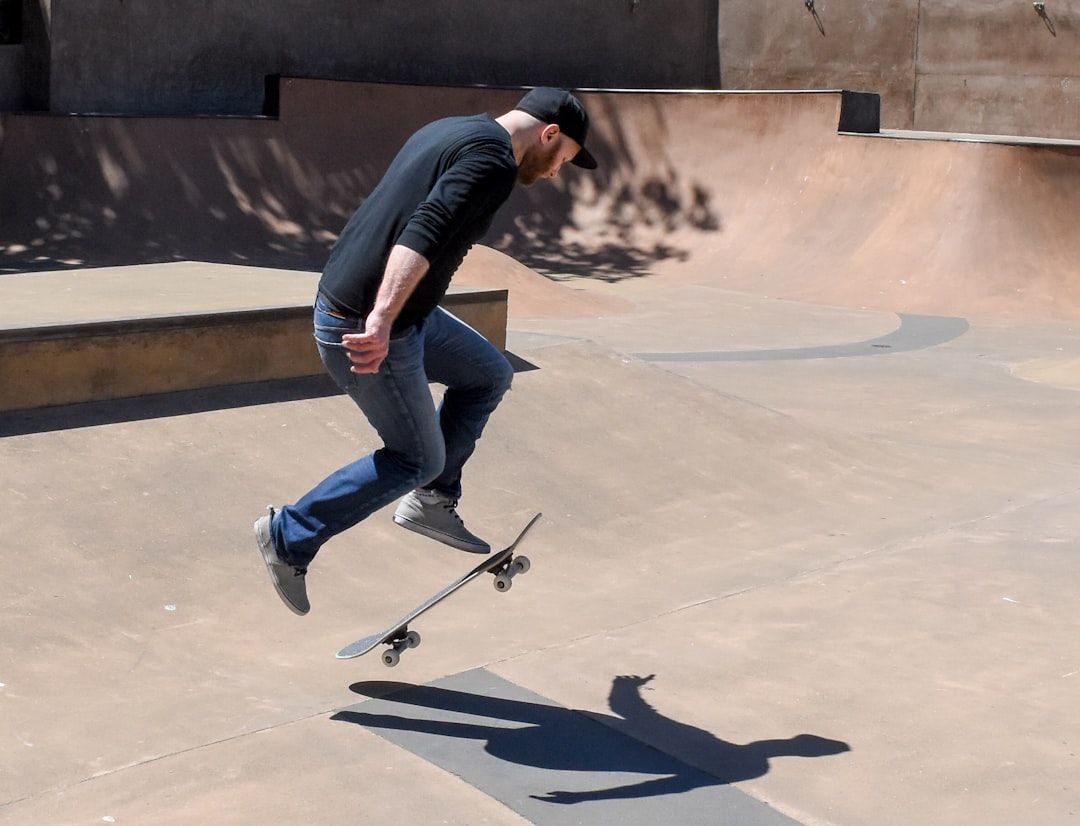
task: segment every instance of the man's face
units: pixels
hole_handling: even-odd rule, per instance
[[[573,159],[580,150],[580,146],[573,140],[564,135],[555,128],[554,133],[543,132],[538,142],[527,149],[518,169],[518,182],[525,186],[530,186],[542,178],[553,178],[558,175],[563,165]]]

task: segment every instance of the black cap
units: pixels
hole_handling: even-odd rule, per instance
[[[527,93],[514,107],[548,124],[557,124],[561,131],[581,146],[581,151],[570,161],[575,165],[587,169],[597,169],[597,162],[584,146],[589,126],[589,118],[582,104],[569,92],[565,90],[546,87],[539,87]]]

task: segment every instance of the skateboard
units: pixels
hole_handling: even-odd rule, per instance
[[[410,623],[468,583],[485,573],[494,574],[494,588],[502,594],[511,589],[513,577],[528,572],[530,565],[528,558],[514,555],[515,549],[529,531],[540,519],[543,514],[537,513],[508,547],[490,557],[422,603],[384,631],[360,639],[341,649],[335,656],[339,659],[348,659],[363,655],[382,645],[389,646],[382,654],[382,662],[390,668],[397,665],[403,652],[420,644],[421,638],[417,632],[409,629]]]

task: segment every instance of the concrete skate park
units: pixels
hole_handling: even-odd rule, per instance
[[[520,92],[282,79],[279,116],[268,120],[65,119],[4,121],[4,196],[26,251],[61,249],[66,258],[0,277],[5,594],[0,664],[0,823],[912,824],[1063,824],[1077,817],[1078,573],[1080,301],[1077,286],[1080,145],[1061,139],[987,139],[878,129],[873,98],[845,93],[584,92],[601,169],[516,193],[489,245],[474,249],[456,280],[450,307],[505,347],[518,375],[468,468],[462,510],[472,528],[501,548],[537,510],[546,515],[522,547],[533,567],[505,596],[476,582],[416,624],[425,641],[390,671],[374,655],[340,662],[335,650],[382,627],[465,571],[475,560],[394,527],[388,510],[329,543],[308,576],[312,614],[295,618],[272,592],[250,531],[254,518],[378,445],[352,403],[326,385],[303,327],[318,274],[305,257],[350,210],[349,190],[371,184],[405,135],[433,116],[507,108]],[[51,170],[54,191],[96,206],[41,228],[14,157]],[[231,263],[161,259],[178,225],[236,253]],[[277,266],[244,264],[269,231],[277,234]],[[99,246],[156,262],[100,266]]]

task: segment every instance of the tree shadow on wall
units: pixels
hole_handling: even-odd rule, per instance
[[[318,157],[305,157],[277,138],[275,123],[242,119],[88,118],[19,118],[11,120],[3,137],[4,153],[0,155],[0,189],[5,190],[5,208],[0,215],[0,272],[125,265],[190,260],[302,270],[321,270],[334,238],[355,205],[356,193],[372,188],[379,172],[363,161],[346,171],[320,169]]]
[[[723,225],[710,188],[704,181],[691,178],[666,157],[652,158],[644,163],[629,146],[630,141],[610,140],[600,133],[589,140],[590,149],[599,162],[598,170],[586,171],[567,166],[559,179],[526,189],[519,188],[494,223],[486,242],[531,268],[549,276],[594,279],[611,282],[650,275],[654,264],[667,260],[684,261],[691,251],[676,240],[676,233],[703,234],[722,232]],[[617,139],[620,134],[617,110],[606,113]]]
[[[0,188],[6,195],[0,218],[0,273],[191,260],[313,271],[321,270],[333,243],[349,216],[374,188],[387,163],[414,125],[390,120],[370,124],[365,132],[344,128],[332,117],[299,127],[278,121],[235,118],[150,118],[100,117],[38,118],[19,116],[0,123]],[[691,163],[672,161],[664,151],[640,149],[641,132],[666,130],[659,105],[643,122],[625,123],[614,103],[597,111],[606,128],[594,130],[588,142],[601,167],[593,172],[568,167],[558,179],[518,188],[497,216],[484,242],[549,276],[615,281],[648,275],[657,262],[686,259],[690,250],[675,239],[687,233],[712,233],[723,229],[708,185],[692,177]]]

